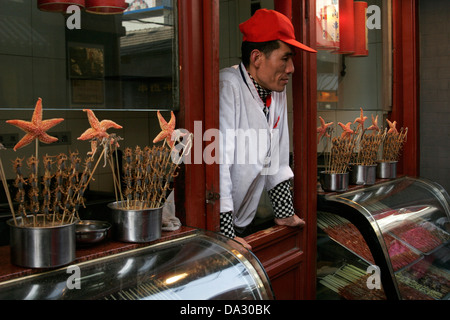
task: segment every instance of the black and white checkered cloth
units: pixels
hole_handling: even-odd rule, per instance
[[[220,213],[220,233],[227,237],[232,238],[232,240],[236,236],[233,223],[233,216],[232,211],[228,211],[230,212],[226,212]]]
[[[254,78],[249,74],[249,76],[253,83],[260,97],[264,104],[264,110],[263,108],[264,113],[266,116],[266,118],[268,118],[269,110],[269,106],[271,106],[267,104],[268,99],[267,98],[271,95],[271,91],[264,88],[256,82]]]
[[[295,214],[293,205],[293,201],[291,192],[290,187],[291,187],[290,180],[286,180],[276,186],[272,189],[268,191],[269,197],[272,204],[273,209],[275,218],[281,219],[290,217]],[[236,236],[235,230],[233,222],[233,211],[227,212],[220,212],[220,233],[227,237],[234,239]]]
[[[293,205],[293,201],[291,192],[290,187],[291,187],[290,180],[286,180],[276,186],[272,189],[268,191],[269,197],[271,201],[274,212],[275,217],[279,219],[287,218],[292,216],[295,214]]]

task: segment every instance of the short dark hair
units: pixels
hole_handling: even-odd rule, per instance
[[[242,42],[241,49],[241,59],[245,67],[248,67],[250,64],[250,56],[252,51],[256,49],[262,52],[267,56],[268,56],[275,50],[280,48],[280,44],[278,40],[273,40],[275,41],[261,42],[250,42],[246,41]]]

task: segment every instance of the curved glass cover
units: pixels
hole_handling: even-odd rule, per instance
[[[446,299],[450,294],[450,220],[449,197],[446,191],[437,184],[423,179],[405,177],[377,185],[341,194],[325,196],[326,200],[343,203],[355,209],[366,217],[371,223],[387,251],[386,255],[390,260],[400,294],[404,299],[410,297],[425,297],[433,299]],[[364,252],[356,252],[353,247],[355,253],[364,258]],[[364,259],[371,263],[370,259]],[[416,295],[413,291],[418,291]]]
[[[0,284],[0,299],[96,299],[119,300],[158,300],[165,299],[202,300],[215,299],[248,300],[273,299],[271,288],[264,271],[255,257],[233,241],[216,234],[200,232],[194,235],[171,241],[70,266],[46,273]]]

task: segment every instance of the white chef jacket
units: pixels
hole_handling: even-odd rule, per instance
[[[280,92],[272,92],[272,99],[269,110],[269,118],[268,121],[263,111],[264,104],[259,95],[243,64],[220,70],[220,131],[223,143],[220,149],[220,212],[233,211],[233,224],[238,227],[245,227],[251,223],[256,213],[262,191],[271,189],[280,183],[293,177],[293,173],[289,165],[289,143],[288,118],[286,100],[286,91]],[[265,162],[270,164],[265,166]]]

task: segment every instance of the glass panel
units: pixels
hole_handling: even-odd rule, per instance
[[[90,299],[123,300],[160,300],[164,299],[201,300],[215,299],[248,300],[271,299],[272,293],[267,277],[258,260],[248,251],[244,251],[235,242],[216,234],[205,235],[200,233],[195,236],[190,236],[177,240],[99,259],[20,280],[15,280],[0,285],[0,299]],[[76,266],[79,273],[78,291],[74,281]]]
[[[339,216],[328,212],[318,211],[317,215],[318,233],[318,246],[317,257],[318,265],[317,276],[318,282],[317,299],[333,299],[342,298],[350,300],[372,300],[387,299],[383,287],[381,287],[377,290],[367,287],[368,279],[371,274],[368,270],[370,265],[374,264],[374,260],[370,250],[363,236],[357,228],[345,218]],[[335,293],[333,294],[328,290],[324,290],[323,285]]]
[[[0,109],[33,108],[38,97],[42,98],[46,109],[118,109],[161,110],[176,109],[178,104],[177,94],[178,80],[177,72],[176,9],[173,0],[127,0],[129,6],[123,14],[106,15],[89,13],[83,10],[76,12],[71,11],[66,15],[56,12],[45,12],[38,9],[36,1],[26,1],[6,0],[0,2],[0,89]]]
[[[450,199],[446,191],[439,185],[427,180],[407,177],[339,195],[328,198],[347,204],[356,209],[370,221],[374,221],[374,228],[378,228],[381,232],[402,298],[407,299],[448,299],[450,292],[450,269],[449,265],[450,253]]]
[[[360,108],[362,108],[366,117],[365,128],[369,127],[372,123],[372,116],[378,119],[379,128],[386,127],[386,120],[387,112],[391,110],[391,55],[390,50],[391,36],[389,11],[390,1],[372,0],[366,1],[368,6],[366,15],[367,21],[363,26],[362,32],[358,35],[356,25],[353,25],[355,32],[347,32],[344,28],[351,9],[354,14],[353,1],[343,0],[317,0],[316,5],[316,13],[315,22],[317,37],[317,107],[318,113],[317,127],[321,126],[320,117],[327,123],[333,123],[330,128],[331,138],[321,138],[318,142],[318,172],[322,171],[326,163],[325,159],[331,149],[331,139],[340,136],[343,130],[338,124],[351,122],[351,129],[355,130],[358,124],[353,121],[360,116]],[[360,38],[365,34],[367,53],[358,54],[346,49],[346,45],[350,40]]]
[[[441,217],[450,216],[448,198],[442,189],[434,183],[421,179],[417,179],[406,177],[379,185],[363,188],[365,189],[343,194],[342,198],[349,199],[352,203],[356,203],[372,215],[378,222],[378,224],[382,230],[386,227],[391,227],[394,222],[391,218],[389,223],[381,223],[391,213],[397,212],[396,216],[401,216],[402,218],[396,220],[403,221],[407,215],[410,219],[429,219],[434,216]]]
[[[343,20],[347,18],[349,8],[341,8],[339,0],[321,0],[316,2],[316,12],[317,46],[319,50],[317,56],[317,70],[318,110],[359,110],[361,106],[366,110],[382,110],[382,66],[386,59],[383,55],[383,46],[388,45],[383,40],[383,32],[389,32],[380,26],[369,24],[370,29],[366,27],[367,47],[368,51],[367,55],[356,55],[356,53],[341,53],[340,48],[350,36],[357,38],[354,33],[350,34],[342,32]],[[377,8],[377,12],[368,11],[366,16],[371,17],[370,22],[375,21],[381,23],[382,2],[375,0],[367,1],[369,7]]]

